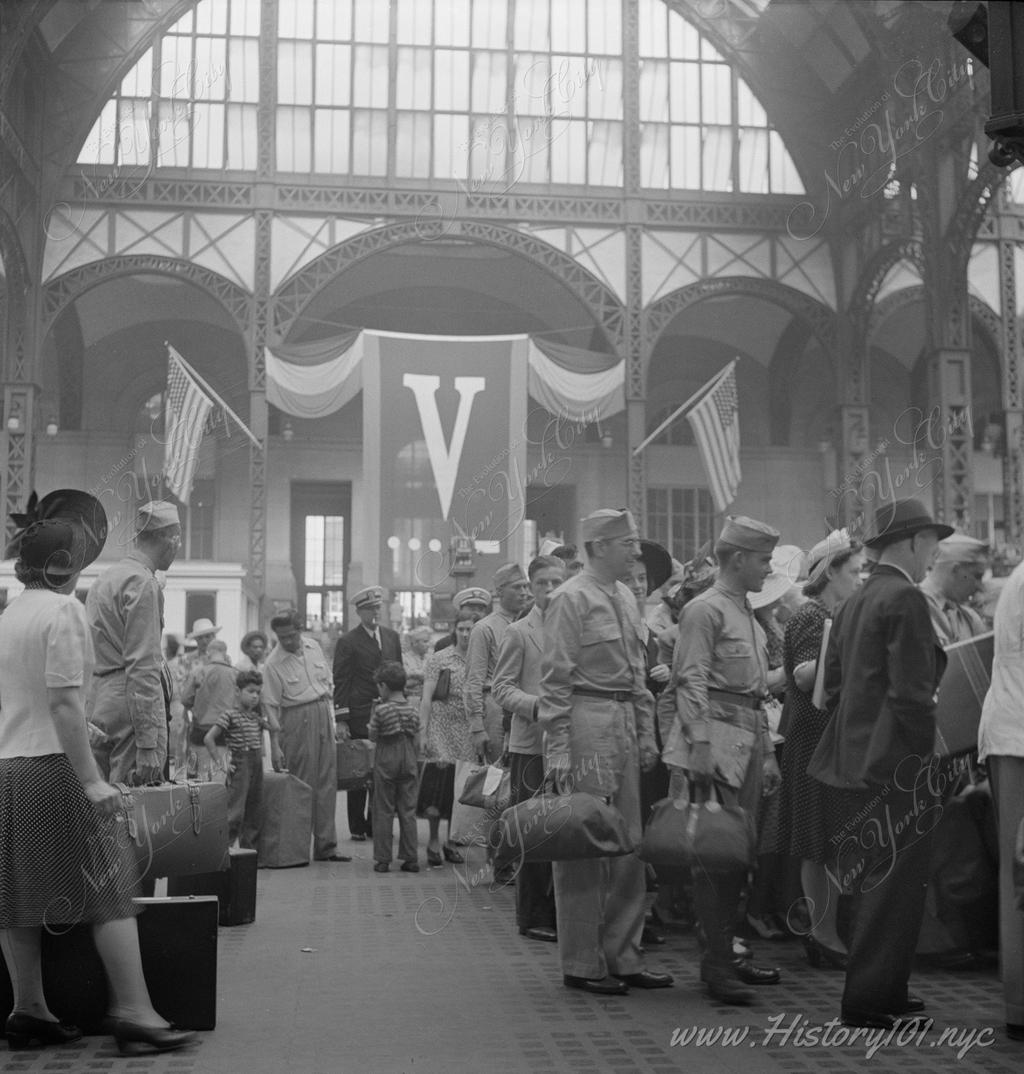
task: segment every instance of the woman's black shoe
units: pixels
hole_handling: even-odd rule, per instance
[[[76,1026],[46,1019],[42,1019],[20,1012],[12,1012],[6,1020],[5,1033],[8,1043],[9,1050],[14,1051],[27,1049],[32,1046],[32,1041],[38,1041],[40,1045],[69,1043],[82,1038],[82,1031]]]
[[[823,966],[845,972],[848,965],[848,954],[834,950],[823,945],[811,934],[806,934],[801,937],[807,960],[811,967],[816,968]]]
[[[193,1042],[197,1037],[195,1032],[178,1030],[173,1027],[154,1027],[137,1024],[124,1019],[109,1017],[103,1021],[103,1030],[113,1036],[120,1052],[124,1055],[143,1054],[147,1049],[159,1052],[175,1050]]]
[[[457,864],[462,864],[466,861],[463,855],[446,844],[443,847],[444,860],[450,863]]]

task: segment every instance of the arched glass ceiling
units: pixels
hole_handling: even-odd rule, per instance
[[[624,130],[621,0],[340,0],[281,0],[277,11],[276,162],[280,173],[468,181],[476,185],[557,184],[622,187]],[[143,57],[106,104],[79,156],[79,163],[252,171],[256,166],[260,0],[202,0]],[[682,16],[659,0],[640,0],[640,172],[644,187],[764,193],[798,193],[804,190],[790,158],[756,98],[725,61]]]

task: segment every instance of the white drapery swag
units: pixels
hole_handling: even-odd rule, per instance
[[[268,402],[291,416],[308,419],[324,417],[338,410],[355,397],[362,387],[361,366],[366,336],[377,334],[367,330],[328,340],[296,345],[279,345],[265,352]],[[528,339],[528,394],[550,412],[571,421],[590,422],[605,419],[625,409],[624,362],[612,356]],[[426,343],[437,337],[420,336]]]

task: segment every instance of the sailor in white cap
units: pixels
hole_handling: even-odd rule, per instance
[[[780,775],[763,705],[768,689],[766,635],[754,615],[746,594],[759,592],[771,571],[772,554],[780,535],[773,527],[741,515],[727,519],[714,549],[720,570],[714,584],[683,607],[668,690],[675,691],[676,715],[668,732],[663,758],[673,772],[670,793],[675,797],[685,796],[688,782],[711,787],[724,804],[739,805],[755,817],[762,792],[777,791]],[[694,870],[694,906],[705,938],[700,975],[712,997],[726,1003],[747,1004],[754,996],[743,984],[773,984],[779,981],[779,971],[733,958],[732,939],[747,870],[741,866],[730,873],[710,874]]]
[[[162,656],[163,594],[154,572],[168,570],[181,545],[181,529],[177,508],[167,501],[150,501],[138,509],[135,522],[135,548],[100,575],[87,592],[86,607],[96,658],[93,673],[94,692],[92,722],[106,733],[107,740],[93,748],[104,776],[112,782],[147,783],[160,781],[167,773],[168,707],[171,687]]]
[[[452,600],[456,614],[465,608],[478,612],[478,619],[490,613],[493,607],[493,598],[490,591],[482,587],[472,586],[456,592]],[[434,651],[437,652],[457,644],[454,627],[451,632],[438,639],[434,645]]]
[[[386,661],[402,661],[401,640],[397,632],[379,622],[385,594],[379,585],[371,585],[358,591],[352,598],[360,624],[338,639],[333,658],[333,696],[335,717],[340,735],[357,739],[368,739],[371,709],[379,694],[373,673]],[[372,835],[372,800],[366,786],[346,791],[348,824],[352,840],[362,842]]]
[[[547,780],[608,799],[622,814],[632,837],[640,843],[640,769],[653,769],[658,757],[653,728],[654,702],[645,684],[646,668],[636,602],[625,582],[640,554],[640,540],[633,517],[628,510],[600,509],[581,521],[587,567],[553,592],[545,612],[539,718],[543,732]],[[670,987],[671,975],[646,971],[641,942],[645,912],[645,870],[635,852],[618,857],[553,863],[561,970],[565,986],[605,995],[623,994],[631,987],[646,989]]]
[[[987,628],[981,616],[968,603],[971,597],[981,590],[985,574],[990,565],[989,547],[985,542],[959,533],[955,533],[939,543],[929,571],[919,587],[928,601],[933,626],[940,644],[946,646],[956,641],[965,640],[985,632]]]

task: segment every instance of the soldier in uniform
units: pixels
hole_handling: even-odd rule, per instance
[[[550,785],[564,785],[605,798],[621,812],[636,844],[641,838],[639,776],[658,761],[653,728],[653,697],[645,687],[646,667],[635,600],[624,583],[641,551],[636,525],[628,510],[601,509],[582,521],[587,567],[553,592],[545,613],[539,717],[544,733],[546,779]],[[560,959],[565,986],[605,995],[624,994],[630,986],[644,989],[670,987],[672,976],[646,971],[640,945],[645,913],[645,871],[635,852],[620,857],[554,862],[553,869]]]
[[[464,705],[474,746],[482,760],[495,761],[503,752],[503,713],[501,707],[490,695],[499,648],[507,628],[522,611],[529,592],[529,581],[518,563],[510,563],[499,568],[494,577],[494,588],[498,598],[498,607],[475,624],[470,638],[466,661],[465,684],[463,690]]]
[[[967,603],[982,587],[984,575],[990,562],[988,545],[981,541],[962,534],[955,533],[939,543],[935,558],[926,577],[918,586],[927,599],[933,626],[939,643],[944,647],[958,641],[966,640],[986,632],[987,628],[980,614]]]
[[[767,640],[747,600],[747,592],[758,592],[771,569],[771,554],[780,536],[776,530],[756,520],[740,516],[728,518],[714,549],[720,572],[713,585],[683,607],[669,688],[675,692],[676,716],[667,737],[663,760],[673,769],[671,795],[687,794],[687,779],[703,787],[727,805],[739,805],[755,817],[762,793],[774,793],[781,781],[762,701],[767,697]],[[775,984],[781,979],[778,971],[733,958],[732,939],[746,873],[743,868],[714,875],[694,869],[694,903],[704,940],[701,977],[713,998],[733,1004],[748,1004],[754,996],[743,984]]]
[[[167,754],[170,678],[165,672],[161,643],[163,624],[163,594],[154,571],[169,569],[181,545],[181,531],[177,508],[167,501],[150,501],[139,508],[135,521],[135,548],[117,563],[106,569],[91,587],[86,598],[86,613],[90,624],[96,660],[93,672],[94,690],[90,720],[106,734],[106,740],[93,748],[103,777],[110,782],[157,783],[164,776]]]
[[[479,612],[481,618],[491,612],[493,605],[491,593],[486,589],[479,587],[469,587],[457,592],[453,597],[452,602],[456,615],[464,608]],[[434,645],[434,651],[437,652],[456,644],[454,626],[451,631],[437,640]]]

